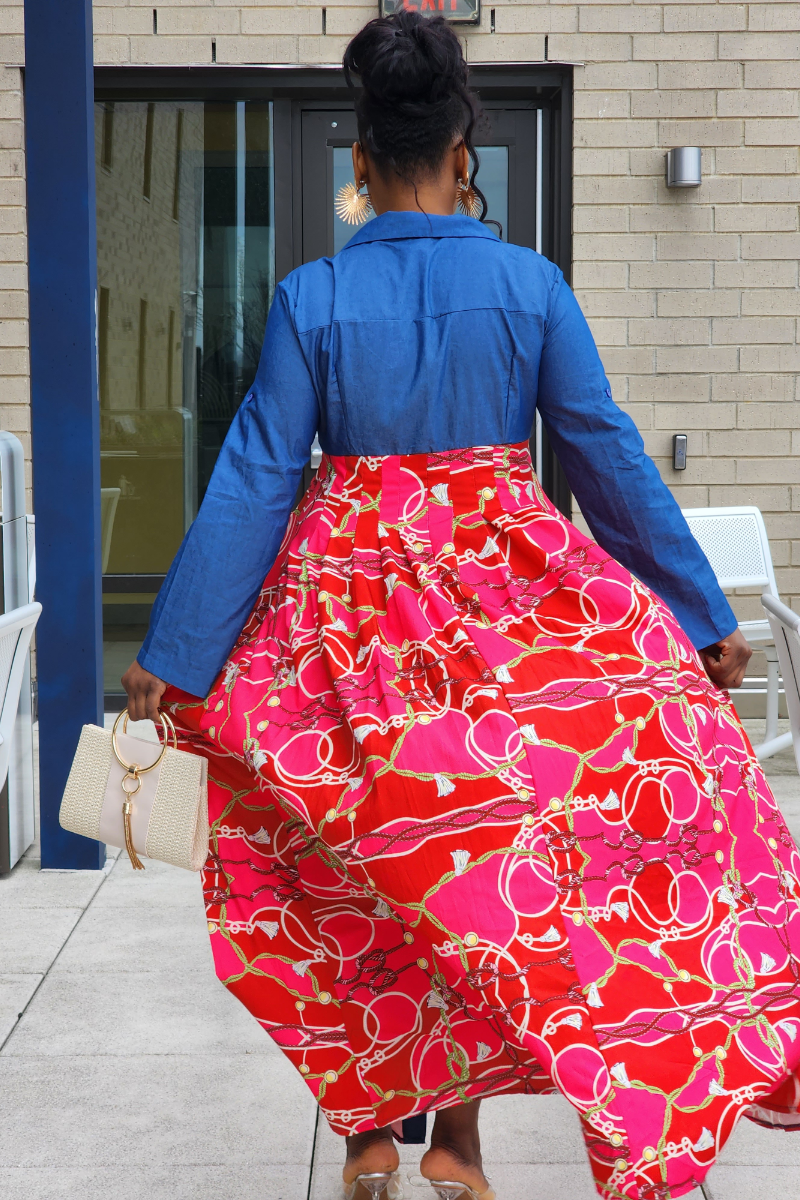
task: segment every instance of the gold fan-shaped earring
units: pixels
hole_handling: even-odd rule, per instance
[[[359,184],[352,182],[344,186],[337,192],[335,202],[335,210],[340,219],[351,225],[360,225],[366,221],[372,208],[371,201],[367,193],[362,194],[359,189],[365,185],[362,179]]]
[[[466,181],[459,179],[457,202],[459,210],[464,214],[474,218],[477,218],[481,210],[481,203],[468,178]]]

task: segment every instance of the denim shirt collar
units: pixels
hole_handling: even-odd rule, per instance
[[[356,245],[377,241],[428,238],[464,237],[497,238],[495,231],[474,218],[458,214],[454,215],[428,214],[412,211],[388,211],[370,221],[359,229],[346,244],[343,250]]]

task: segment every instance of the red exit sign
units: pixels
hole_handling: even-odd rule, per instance
[[[442,16],[453,23],[476,24],[480,23],[480,0],[381,0],[381,14],[387,16],[401,10],[418,11],[424,16]]]

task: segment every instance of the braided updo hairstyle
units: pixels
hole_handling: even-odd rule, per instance
[[[443,17],[425,18],[415,11],[402,10],[392,15],[373,19],[352,39],[342,60],[349,89],[354,90],[353,75],[359,78],[362,90],[356,94],[355,107],[360,141],[382,174],[394,173],[414,186],[418,179],[437,174],[449,150],[462,138],[475,165],[471,184],[482,205],[481,220],[485,219],[487,208],[485,197],[474,181],[480,164],[471,140],[480,109],[476,96],[468,89],[468,70],[458,38]]]

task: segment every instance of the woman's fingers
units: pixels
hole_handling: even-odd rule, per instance
[[[731,635],[712,646],[706,647],[701,653],[701,659],[707,674],[714,684],[723,689],[734,689],[740,687],[745,675],[748,662],[752,654],[752,650],[741,631],[737,628]]]
[[[138,721],[148,719],[159,721],[159,705],[167,686],[165,682],[145,669],[135,660],[122,677],[122,683],[128,697],[128,714],[130,719]]]
[[[730,655],[731,663],[730,670],[733,681],[727,686],[735,688],[741,687],[749,660],[752,655],[752,648],[738,628],[726,641],[730,648]]]
[[[156,677],[152,677],[153,681],[145,697],[145,713],[147,718],[157,723],[159,722],[159,710],[160,702],[166,688],[166,684]]]
[[[145,719],[144,702],[144,696],[139,687],[133,685],[130,689],[126,688],[128,695],[128,702],[127,706],[129,719],[136,721]]]

